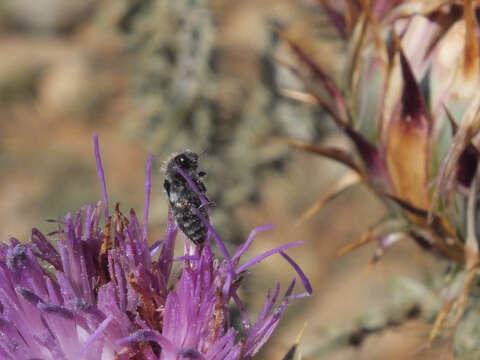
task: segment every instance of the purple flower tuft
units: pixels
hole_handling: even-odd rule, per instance
[[[211,224],[204,220],[223,255],[223,260],[215,257],[208,241],[193,251],[184,243],[185,254],[174,259],[174,250],[177,231],[173,218],[169,213],[165,237],[148,246],[148,218],[151,177],[152,155],[148,157],[145,186],[145,204],[143,225],[132,208],[127,216],[122,213],[117,203],[113,215],[108,210],[106,183],[101,161],[97,134],[94,139],[95,156],[104,202],[82,207],[76,214],[69,214],[55,221],[57,229],[46,236],[34,227],[28,242],[22,243],[12,237],[9,243],[0,243],[0,359],[111,360],[133,359],[144,360],[176,360],[180,359],[223,360],[251,359],[269,338],[292,299],[302,297],[313,292],[307,278],[296,263],[283,251],[299,242],[284,245],[252,258],[240,265],[241,259],[257,233],[269,229],[272,225],[256,228],[245,243],[232,257]],[[268,291],[263,309],[256,321],[252,320],[238,294],[244,271],[274,253],[280,253],[297,272],[307,292],[293,296],[294,280],[276,307],[280,294],[278,283],[272,296]],[[243,328],[237,329],[230,326],[229,307],[232,301],[241,313]],[[180,267],[181,276],[172,276],[173,263]]]

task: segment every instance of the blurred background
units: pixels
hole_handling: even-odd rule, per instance
[[[281,63],[296,60],[275,30],[279,28],[308,45],[311,55],[338,78],[346,49],[316,0],[238,0],[124,0],[120,1],[0,0],[0,235],[3,242],[11,236],[26,240],[33,225],[47,232],[51,229],[45,221],[101,199],[101,190],[96,174],[92,140],[93,131],[98,133],[111,202],[120,202],[123,211],[132,207],[142,212],[145,167],[148,153],[156,154],[151,216],[152,242],[162,234],[167,216],[167,203],[162,186],[161,163],[173,152],[188,148],[202,153],[201,166],[208,174],[206,185],[215,206],[212,218],[221,236],[234,248],[256,226],[275,222],[276,229],[260,234],[250,252],[251,256],[289,241],[305,240],[305,244],[288,252],[297,260],[314,285],[314,296],[294,302],[275,334],[257,359],[281,359],[305,325],[305,331],[299,347],[303,359],[437,359],[445,352],[442,344],[422,352],[431,326],[418,316],[417,300],[434,295],[421,285],[446,267],[429,255],[419,256],[418,246],[403,241],[366,275],[366,269],[375,249],[370,245],[338,258],[335,251],[358,237],[385,214],[384,206],[362,186],[354,187],[332,201],[308,221],[297,224],[301,214],[332,187],[345,169],[333,162],[292,149],[277,138],[291,138],[309,142],[351,146],[320,109],[282,96],[282,89],[301,89],[301,83]],[[249,276],[244,294],[253,313],[260,311],[267,290],[280,280],[284,288],[295,274],[288,264],[278,256],[256,266]]]

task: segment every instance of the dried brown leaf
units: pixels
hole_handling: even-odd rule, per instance
[[[359,77],[359,71],[361,67],[361,62],[360,62],[362,50],[364,46],[366,40],[368,24],[367,15],[364,13],[362,13],[355,26],[349,43],[349,50],[347,54],[346,66],[345,67],[346,71],[344,75],[345,88],[353,90],[357,88]],[[351,94],[353,100],[355,95]],[[353,108],[353,113],[355,113]]]
[[[348,13],[348,8],[345,9],[343,14],[335,9],[330,5],[328,0],[317,0],[325,13],[330,19],[332,23],[339,31],[343,38],[347,38],[350,32],[350,17]],[[348,5],[348,0],[347,3]]]
[[[291,139],[279,139],[285,142],[291,146],[319,155],[323,156],[341,163],[346,166],[355,171],[359,175],[363,174],[362,169],[357,165],[352,156],[344,151],[337,148],[329,147],[324,147],[318,146],[300,141]]]
[[[463,69],[463,77],[476,84],[478,83],[479,63],[479,47],[476,33],[477,29],[477,25],[474,6],[473,8],[472,0],[464,0],[464,15],[466,27],[465,42],[465,49]]]
[[[454,300],[452,299],[448,299],[443,305],[439,313],[436,318],[429,335],[429,341],[428,345],[429,347],[438,336],[443,328],[447,319],[447,316],[450,312],[454,304]]]
[[[277,58],[276,61],[290,71],[303,82],[304,86],[308,89],[309,93],[314,97],[317,104],[325,110],[339,127],[341,128],[345,127],[346,119],[341,116],[335,108],[329,101],[324,99],[317,93],[314,85],[309,77],[302,73],[296,68],[292,65],[282,60]]]
[[[315,105],[319,105],[319,104],[315,96],[310,93],[294,90],[282,89],[281,88],[280,93],[284,96],[291,99],[309,104]]]
[[[390,233],[402,231],[402,232],[406,230],[406,224],[403,220],[388,218],[383,218],[373,225],[358,238],[354,241],[339,249],[336,253],[338,256],[343,255],[357,248],[377,239],[382,236]]]
[[[334,102],[341,117],[346,118],[346,106],[345,101],[335,82],[315,59],[311,57],[299,42],[291,38],[286,32],[279,30],[276,31],[284,41],[286,41],[290,48],[302,63],[307,66],[315,78],[319,80]]]

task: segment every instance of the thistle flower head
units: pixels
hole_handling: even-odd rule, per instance
[[[301,78],[307,93],[286,92],[296,98],[321,105],[352,144],[351,151],[334,147],[320,146],[289,140],[292,145],[337,161],[349,168],[344,177],[303,216],[305,220],[330,199],[354,185],[362,183],[387,206],[388,215],[373,225],[359,238],[340,250],[342,254],[369,242],[377,242],[377,249],[369,265],[375,264],[385,252],[400,240],[409,239],[426,249],[458,265],[452,268],[465,268],[463,288],[454,297],[450,291],[430,333],[429,346],[443,328],[452,336],[467,307],[470,291],[475,286],[480,262],[477,198],[479,176],[480,95],[479,91],[480,63],[478,28],[479,3],[474,1],[391,1],[381,0],[340,1],[327,0],[319,2],[346,43],[345,63],[342,82],[335,81],[296,39],[283,35],[293,52],[300,61],[300,65],[290,69]],[[451,278],[459,278],[456,272]],[[456,349],[460,348],[455,340]]]
[[[360,239],[340,252],[345,252],[357,246],[376,240],[380,254],[397,241],[384,241],[385,238],[412,238],[424,248],[458,263],[465,263],[466,220],[463,213],[455,210],[465,208],[479,157],[477,137],[480,130],[480,96],[477,91],[480,76],[477,15],[479,7],[474,1],[454,2],[395,1],[375,0],[370,2],[360,0],[355,6],[348,2],[322,1],[321,5],[339,31],[347,46],[346,57],[342,82],[335,81],[296,39],[283,35],[302,65],[292,69],[302,80],[308,94],[293,94],[298,98],[307,99],[323,107],[339,128],[351,141],[355,155],[341,149],[289,141],[293,145],[343,163],[350,171],[339,184],[311,209],[316,209],[340,192],[361,182],[366,185],[386,204],[393,215],[369,229]]]
[[[95,153],[105,201],[84,206],[76,214],[68,214],[55,221],[57,230],[47,236],[34,227],[28,242],[23,243],[12,237],[8,243],[0,243],[0,359],[59,359],[63,360],[92,359],[149,359],[250,359],[269,338],[292,299],[308,294],[293,295],[294,280],[276,307],[281,292],[278,284],[273,293],[267,293],[264,308],[256,320],[251,319],[238,294],[241,283],[238,279],[244,271],[273,253],[280,253],[296,270],[309,294],[311,289],[306,277],[284,250],[300,243],[291,243],[269,251],[241,264],[241,259],[257,233],[272,226],[259,227],[252,232],[246,243],[231,257],[224,246],[225,260],[216,258],[209,243],[192,251],[186,243],[184,256],[173,258],[177,231],[173,218],[169,216],[164,238],[148,246],[148,214],[152,156],[148,160],[146,182],[146,201],[143,225],[133,209],[125,216],[117,204],[113,215],[109,215],[106,187],[99,153],[98,140],[95,135]],[[238,306],[242,317],[243,329],[232,328],[228,311],[231,302]],[[179,262],[182,269],[180,278],[172,275],[172,265]],[[212,226],[208,224],[216,242],[223,245]]]

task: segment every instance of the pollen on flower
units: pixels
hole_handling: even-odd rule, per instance
[[[20,266],[21,265],[26,265],[27,260],[26,253],[26,248],[24,245],[18,244],[11,249],[7,252],[7,265],[9,269],[14,269]]]
[[[208,240],[203,246],[183,255],[174,259],[174,250],[177,232],[173,216],[169,214],[164,238],[149,246],[148,217],[152,156],[148,158],[146,170],[144,220],[140,222],[133,208],[126,217],[116,203],[113,215],[109,214],[107,193],[97,136],[94,136],[94,149],[103,195],[103,202],[84,206],[74,214],[68,214],[54,222],[58,228],[48,236],[33,228],[29,242],[22,243],[12,238],[9,244],[0,244],[0,339],[0,359],[63,359],[68,360],[141,359],[250,359],[269,338],[293,297],[294,280],[279,305],[275,307],[280,288],[278,283],[273,298],[269,293],[263,309],[256,321],[252,321],[237,292],[242,283],[243,272],[272,254],[281,253],[297,272],[307,292],[296,296],[302,296],[311,292],[310,284],[298,265],[282,251],[301,243],[291,243],[252,258],[240,265],[241,259],[257,233],[267,228],[260,228],[252,233],[247,242],[231,256],[211,224],[203,217],[209,230],[224,255],[224,259],[215,257]],[[237,305],[243,320],[243,328],[233,328],[230,324],[229,306],[231,302]],[[174,261],[181,271],[180,276],[173,276],[172,268]]]

